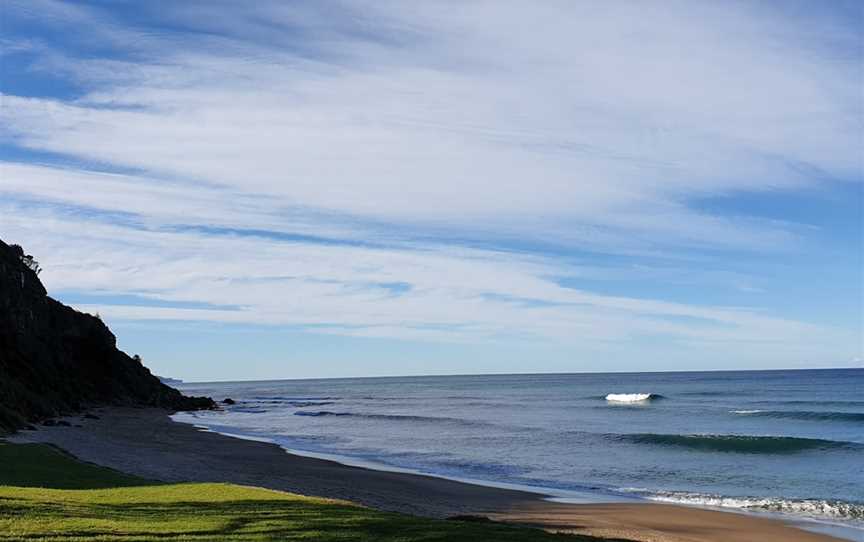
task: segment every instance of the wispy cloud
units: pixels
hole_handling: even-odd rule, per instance
[[[20,148],[72,157],[74,166],[7,162],[2,166],[0,222],[4,235],[24,240],[49,261],[45,277],[53,288],[142,294],[162,299],[239,307],[235,310],[120,305],[89,307],[113,318],[197,320],[317,327],[318,332],[456,340],[487,340],[517,333],[543,340],[601,342],[657,335],[672,341],[804,344],[804,337],[852,343],[852,335],[752,309],[665,302],[646,296],[600,295],[560,280],[596,274],[596,263],[575,263],[559,251],[575,249],[626,255],[659,253],[686,261],[710,251],[763,252],[791,250],[806,240],[808,225],[746,212],[706,210],[704,199],[801,191],[862,179],[859,31],[848,20],[816,7],[806,14],[758,3],[405,2],[179,3],[140,6],[132,24],[128,13],[43,1],[8,4],[11,20],[64,31],[65,48],[34,34],[25,49],[3,46],[8,55],[31,54],[31,68],[75,83],[81,91],[74,98],[4,94],[0,113],[7,141]],[[759,292],[750,277],[714,269],[729,288]],[[600,267],[602,273],[634,276],[634,265]],[[511,248],[540,245],[556,248],[556,253]]]
[[[388,248],[294,242],[226,235],[220,236],[130,228],[86,220],[18,213],[19,219],[6,218],[5,228],[13,237],[32,238],[30,222],[36,220],[41,231],[32,250],[45,255],[45,276],[50,288],[119,294],[135,293],[146,298],[211,304],[214,308],[188,308],[137,304],[80,305],[109,318],[140,320],[189,320],[270,325],[317,326],[313,331],[355,335],[485,341],[517,335],[527,339],[581,344],[659,336],[682,342],[748,343],[752,342],[797,344],[814,341],[844,340],[842,334],[822,327],[773,317],[751,309],[692,305],[593,293],[560,285],[558,280],[581,270],[547,258],[481,250],[406,245]]]
[[[342,9],[261,4],[248,12],[227,6],[214,17],[198,18],[198,30],[231,32],[222,42],[192,33],[180,49],[173,34],[137,42],[130,30],[130,49],[145,56],[145,61],[63,58],[64,67],[92,90],[74,103],[5,96],[4,122],[28,146],[264,194],[302,205],[390,220],[477,224],[528,232],[564,230],[573,223],[625,229],[653,240],[775,245],[783,235],[765,224],[753,227],[691,210],[686,203],[690,197],[790,188],[822,180],[855,177],[862,164],[854,136],[861,110],[855,58],[834,58],[808,41],[812,31],[802,22],[741,5],[724,9],[690,2],[649,11],[635,4],[600,8],[551,3],[544,6],[471,4],[459,9],[388,4],[359,7],[348,4]],[[166,11],[166,18],[190,25],[188,7]],[[90,26],[112,26],[94,13]],[[543,32],[527,31],[525,16]],[[252,44],[240,36],[257,36]]]

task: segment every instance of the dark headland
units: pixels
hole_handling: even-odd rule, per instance
[[[98,317],[79,312],[51,298],[38,277],[38,265],[20,246],[7,244],[0,239],[0,431],[12,431],[62,415],[80,411],[98,405],[150,406],[179,410],[207,409],[216,407],[211,399],[203,397],[186,397],[174,388],[164,384],[136,359],[117,348],[115,336]]]

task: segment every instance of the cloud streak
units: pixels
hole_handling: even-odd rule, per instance
[[[214,236],[135,229],[71,219],[31,216],[6,221],[6,229],[15,237],[29,238],[32,219],[38,220],[43,241],[33,248],[44,257],[46,283],[53,289],[119,294],[134,293],[147,298],[235,307],[231,310],[121,305],[81,305],[82,309],[97,312],[110,319],[195,321],[311,327],[313,331],[354,335],[465,341],[488,341],[518,335],[527,340],[578,344],[634,340],[653,335],[687,343],[796,343],[843,339],[842,334],[822,327],[769,316],[752,309],[691,305],[628,297],[601,295],[560,285],[556,279],[580,272],[578,268],[545,258],[490,251],[422,246],[388,248],[300,243],[232,236]]]
[[[65,32],[66,48],[36,36],[4,49],[6,55],[29,55],[30,68],[76,84],[74,97],[5,93],[0,111],[5,140],[19,149],[66,157],[73,165],[10,160],[2,164],[0,220],[4,235],[44,255],[48,286],[238,307],[234,310],[116,305],[86,306],[113,319],[191,320],[315,328],[320,333],[464,341],[523,336],[528,340],[599,344],[664,336],[671,344],[804,344],[810,340],[854,344],[853,335],[753,309],[666,302],[646,296],[603,295],[561,284],[599,270],[559,255],[578,250],[638,258],[653,254],[685,262],[718,253],[766,253],[799,250],[811,226],[743,211],[710,211],[700,203],[752,194],[799,193],[862,180],[860,58],[851,54],[862,37],[846,20],[818,10],[805,14],[751,3],[525,2],[359,3],[339,2],[180,4],[141,6],[132,23],[125,10],[107,11],[53,2],[9,3],[11,21]],[[757,292],[750,279],[729,273],[724,280]],[[633,268],[607,266],[599,271],[631,276]],[[554,246],[556,254],[517,247]]]
[[[855,142],[861,111],[854,57],[845,62],[809,44],[804,21],[776,19],[756,9],[719,9],[691,2],[648,12],[636,5],[587,9],[554,3],[528,10],[519,2],[495,6],[495,24],[489,24],[491,5],[480,2],[456,10],[381,3],[357,23],[349,15],[371,10],[348,4],[331,19],[332,9],[262,5],[244,15],[229,8],[197,30],[232,31],[221,45],[193,34],[178,53],[171,35],[144,41],[144,61],[63,59],[64,67],[92,90],[73,103],[5,96],[4,121],[26,146],[282,198],[287,203],[393,221],[475,223],[527,233],[563,229],[573,223],[624,229],[656,242],[683,241],[775,245],[778,233],[693,211],[686,203],[689,198],[792,188],[820,181],[855,177],[862,163]],[[240,41],[240,36],[282,35],[275,45]],[[525,34],[523,21],[526,14],[545,32]],[[166,15],[184,22],[187,8]]]

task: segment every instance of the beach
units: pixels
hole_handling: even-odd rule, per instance
[[[294,455],[273,444],[225,436],[171,420],[169,411],[149,408],[112,408],[93,410],[98,419],[68,417],[71,426],[41,427],[36,431],[24,431],[10,438],[10,442],[36,442],[52,444],[85,461],[149,479],[171,482],[226,482],[286,491],[307,495],[346,500],[377,509],[430,517],[448,517],[456,515],[479,515],[501,521],[532,525],[555,531],[647,542],[712,542],[729,541],[796,542],[841,540],[827,535],[805,531],[775,519],[692,507],[653,503],[565,504],[546,501],[540,494],[470,484],[434,477],[348,466],[332,461]]]

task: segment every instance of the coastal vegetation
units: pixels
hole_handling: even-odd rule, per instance
[[[536,529],[490,523],[426,519],[376,511],[346,502],[308,497],[266,489],[219,483],[191,483],[171,484],[149,481],[79,461],[52,447],[40,444],[13,444],[0,442],[0,540],[79,541],[245,541],[281,540],[327,542],[379,541],[396,542],[471,542],[490,541],[537,542],[598,540],[587,537],[550,534]]]

